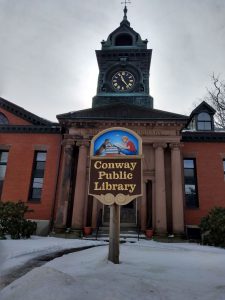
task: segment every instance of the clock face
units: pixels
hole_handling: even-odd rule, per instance
[[[127,71],[119,71],[115,73],[112,78],[112,85],[115,90],[120,92],[124,92],[130,90],[134,87],[135,82],[135,78],[133,74]]]

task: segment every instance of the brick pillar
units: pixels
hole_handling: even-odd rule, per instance
[[[180,149],[181,145],[179,144],[170,144],[171,152],[171,164],[172,186],[172,208],[173,228],[173,232],[176,234],[182,234],[184,231],[184,214],[183,193],[183,188],[182,171],[181,156]]]
[[[75,189],[74,200],[73,212],[72,221],[72,228],[77,229],[82,229],[84,225],[84,208],[86,199],[87,189],[87,183],[86,179],[87,171],[87,167],[88,147],[88,143],[82,142],[83,143],[77,142],[77,146],[79,146],[79,152],[78,159],[77,172]]]
[[[164,153],[164,149],[167,145],[163,143],[157,143],[152,145],[155,149],[155,228],[157,233],[159,234],[163,234],[167,233],[167,225],[166,206],[166,202],[165,181],[165,174]]]
[[[71,188],[70,190],[71,182],[72,160],[74,141],[72,140],[64,140],[63,143],[62,155],[61,172],[60,178],[58,186],[58,206],[56,215],[55,228],[59,230],[61,229],[65,229],[66,227],[67,215],[68,204],[70,199],[70,194]]]

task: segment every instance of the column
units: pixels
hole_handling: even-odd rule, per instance
[[[79,152],[78,159],[77,172],[75,189],[74,200],[73,212],[72,221],[72,227],[75,229],[79,229],[83,228],[84,224],[84,206],[85,204],[87,187],[86,182],[87,165],[88,149],[88,143],[86,142],[77,142],[77,146],[79,146]]]
[[[156,231],[159,235],[160,233],[164,234],[167,233],[167,227],[166,206],[166,202],[165,181],[165,174],[164,153],[164,149],[167,145],[163,143],[159,143],[155,144],[152,145],[155,149],[155,227]]]
[[[91,195],[89,200],[88,189],[89,180],[88,182],[88,176],[86,176],[86,188],[87,186],[85,193],[84,209],[84,213],[83,216],[84,224],[82,225],[87,226],[91,226],[91,224],[92,218],[89,218],[88,214],[89,214],[90,207],[89,206],[89,202],[91,198],[92,197],[92,199],[94,198],[92,196]],[[93,201],[94,200],[92,200],[91,211],[92,214]],[[87,223],[88,221],[89,225]]]
[[[65,229],[66,227],[67,215],[68,204],[70,199],[70,194],[71,176],[73,153],[74,140],[64,140],[62,145],[63,149],[62,148],[62,153],[61,172],[58,187],[58,205],[55,225],[56,229]]]
[[[96,228],[97,226],[98,210],[98,200],[94,197],[93,196],[93,201],[92,216],[92,228]]]
[[[146,228],[146,225],[147,211],[146,212],[147,208],[147,202],[146,195],[147,197],[146,186],[146,181],[144,180],[142,184],[143,184],[143,194],[141,198],[141,219],[140,217],[141,221],[141,229],[143,232]]]
[[[172,208],[173,228],[173,232],[176,234],[182,234],[184,231],[184,214],[183,193],[183,188],[182,171],[181,156],[180,149],[181,145],[179,144],[170,144],[171,152],[171,164],[172,186]]]

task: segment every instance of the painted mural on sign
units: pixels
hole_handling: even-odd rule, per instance
[[[139,140],[134,135],[127,131],[119,129],[113,129],[102,134],[94,141],[93,150],[93,155],[96,156],[105,156],[109,157],[116,156],[123,156],[136,155],[140,154],[139,151],[140,147],[139,146]]]

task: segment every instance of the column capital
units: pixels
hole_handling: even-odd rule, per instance
[[[177,150],[179,150],[184,146],[183,143],[170,143],[169,145],[170,149]]]
[[[158,142],[160,143],[155,143],[153,144],[153,148],[157,149],[158,148],[165,149],[167,146],[167,144],[162,142]]]
[[[143,178],[143,183],[146,183],[147,185],[148,179],[149,178],[144,177]]]
[[[62,146],[66,148],[69,147],[67,148],[72,147],[76,144],[75,143],[73,139],[65,139],[63,140],[62,141]]]
[[[89,141],[85,140],[78,140],[80,141],[76,141],[76,146],[80,147],[84,146],[82,147],[87,147],[88,148],[90,144]]]
[[[62,143],[63,148],[63,152],[67,155],[72,155],[73,152],[74,142],[73,140],[63,140]]]

